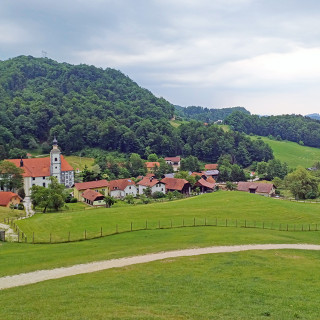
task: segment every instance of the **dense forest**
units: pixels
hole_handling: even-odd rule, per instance
[[[268,136],[270,135],[279,140],[286,140],[295,142],[312,147],[320,147],[320,121],[299,115],[266,116],[262,117],[255,115],[248,115],[241,112],[234,112],[225,119],[225,123],[231,126],[232,129],[249,134],[254,134],[262,136]]]
[[[40,149],[44,152],[50,151],[52,138],[56,135],[62,150],[66,154],[90,148],[99,148],[103,150],[127,153],[137,153],[143,156],[153,153],[163,156],[180,155],[184,156],[193,155],[202,160],[215,162],[223,154],[230,154],[234,162],[246,167],[253,161],[267,161],[273,157],[271,149],[261,141],[253,142],[243,134],[235,132],[225,132],[216,125],[210,124],[206,126],[199,121],[184,124],[177,128],[171,126],[169,120],[174,116],[174,106],[164,99],[155,97],[150,91],[142,88],[119,71],[109,68],[103,69],[92,66],[61,63],[45,58],[34,58],[30,56],[21,56],[5,61],[0,61],[0,158],[18,156],[11,150],[24,149]]]
[[[223,108],[219,109],[213,108],[211,109],[198,106],[193,106],[183,107],[175,105],[175,112],[177,116],[183,120],[196,120],[201,121],[207,123],[214,122],[219,120],[223,120],[233,112],[236,111],[242,112],[246,114],[250,114],[251,113],[242,107],[237,107]]]

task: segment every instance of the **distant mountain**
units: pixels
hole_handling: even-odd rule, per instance
[[[320,114],[318,113],[315,113],[306,115],[308,117],[316,120],[320,120]]]
[[[216,109],[218,108],[207,108],[199,106],[194,106],[182,107],[175,104],[175,114],[185,120],[196,120],[208,123],[213,122],[220,120],[223,120],[233,112],[238,111],[250,115],[250,112],[243,107],[235,107]]]

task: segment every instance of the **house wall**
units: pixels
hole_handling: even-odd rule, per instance
[[[111,190],[110,193],[111,196],[115,198],[120,199],[125,197],[125,192],[122,190]]]
[[[155,185],[151,188],[151,192],[152,194],[156,192],[161,192],[165,194],[166,192],[165,184],[161,183],[159,183]],[[140,195],[143,194],[145,189],[147,189],[147,186],[139,185],[138,186],[138,192]]]
[[[19,197],[17,196],[13,196],[9,202],[6,207],[7,207],[9,208],[12,202],[13,205],[18,205],[21,201]]]
[[[135,197],[137,196],[138,191],[136,186],[134,185],[129,185],[131,186],[127,186],[124,191],[125,193],[125,195],[131,195]]]

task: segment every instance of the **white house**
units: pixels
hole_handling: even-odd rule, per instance
[[[172,166],[173,170],[174,171],[178,171],[180,168],[180,164],[181,160],[180,156],[175,156],[177,157],[165,157],[165,159],[166,163]]]
[[[14,159],[6,160],[11,162],[24,170],[23,175],[25,196],[30,196],[30,190],[33,185],[42,186],[47,187],[50,182],[50,177],[54,176],[58,179],[59,183],[63,184],[67,187],[72,187],[74,184],[74,170],[69,163],[65,160],[58,147],[57,141],[55,138],[53,141],[53,147],[50,153],[50,157],[42,158]]]
[[[135,197],[137,196],[137,188],[135,184],[135,182],[130,179],[119,179],[117,180],[113,180],[109,181],[110,195],[115,198],[121,199],[125,197],[127,195],[131,195]]]
[[[140,195],[144,193],[144,190],[148,188],[148,186],[151,190],[151,194],[153,194],[156,192],[161,192],[165,194],[166,192],[166,188],[165,183],[161,182],[157,179],[152,176],[153,177],[145,177],[140,181],[137,183],[138,187],[138,192]]]

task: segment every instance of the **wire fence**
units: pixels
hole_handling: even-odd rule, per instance
[[[125,233],[152,230],[176,229],[201,227],[224,228],[261,229],[259,230],[274,230],[286,232],[315,232],[320,231],[320,224],[314,223],[304,223],[300,224],[294,223],[287,223],[260,221],[252,221],[244,219],[232,219],[210,218],[211,219],[197,217],[189,218],[178,220],[158,220],[132,221],[128,223],[115,224],[114,226],[101,226],[95,230],[90,229],[78,230],[71,230],[64,233],[60,232],[56,233],[53,231],[46,234],[43,232],[34,232],[24,233],[17,225],[15,220],[7,218],[4,222],[10,225],[13,230],[17,233],[17,242],[23,243],[40,244],[52,244],[74,242],[82,241],[112,236]]]

